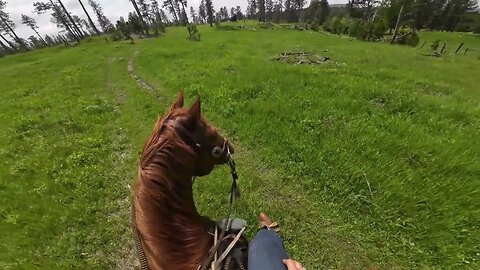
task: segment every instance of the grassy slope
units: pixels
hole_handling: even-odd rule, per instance
[[[105,268],[116,262],[110,255],[128,244],[123,236],[128,229],[128,184],[134,174],[135,153],[121,129],[122,112],[116,101],[119,90],[114,84],[120,73],[113,73],[115,56],[131,48],[114,50],[114,45],[109,46],[87,43],[79,47],[70,49],[53,48],[2,59],[0,65],[2,101],[0,122],[3,127],[0,133],[2,165],[0,169],[0,269],[68,269]]]
[[[422,57],[412,48],[360,42],[312,33],[287,30],[221,31],[201,27],[202,42],[191,42],[185,39],[185,29],[170,29],[167,35],[159,39],[138,41],[137,44],[93,42],[71,49],[47,49],[0,60],[1,87],[0,136],[2,166],[0,170],[0,268],[87,268],[122,267],[128,254],[128,185],[133,177],[140,148],[154,121],[180,87],[191,97],[201,93],[206,115],[232,137],[239,148],[238,159],[243,193],[235,213],[253,224],[258,210],[265,210],[279,220],[291,255],[306,263],[309,269],[346,267],[358,268],[376,265],[383,267],[445,268],[478,266],[479,166],[478,60],[471,56]],[[197,182],[196,201],[203,212],[220,219],[226,211],[228,183],[226,167]],[[298,47],[304,50],[330,50],[326,53],[335,63],[320,66],[291,66],[269,61],[275,54]],[[154,91],[141,90],[127,72],[127,62],[136,50],[135,66],[141,76],[159,88]],[[468,42],[479,48],[479,37],[468,37]],[[428,38],[439,33],[421,33]],[[249,235],[256,230],[251,225]]]

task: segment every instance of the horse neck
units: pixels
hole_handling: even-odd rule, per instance
[[[161,265],[165,262],[169,263],[168,270],[173,265],[196,265],[203,257],[210,244],[211,240],[207,233],[209,220],[200,216],[195,206],[193,198],[192,182],[194,158],[194,154],[191,149],[179,145],[171,144],[160,149],[149,159],[149,163],[142,166],[135,191],[135,200],[136,222],[137,228],[147,250],[152,254],[151,258]]]

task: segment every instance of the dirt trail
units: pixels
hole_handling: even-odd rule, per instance
[[[116,174],[121,184],[123,196],[114,202],[117,206],[116,210],[106,217],[113,226],[121,227],[123,231],[117,241],[119,243],[117,251],[114,254],[106,255],[112,258],[105,258],[114,262],[114,269],[122,270],[127,269],[140,269],[140,265],[136,254],[131,226],[130,216],[131,212],[131,203],[130,199],[131,193],[131,184],[136,174],[129,165],[137,158],[132,143],[123,129],[120,127],[114,133],[114,145],[116,150],[114,155],[114,159],[113,163],[117,170]],[[119,54],[107,59],[105,72],[106,78],[106,87],[116,94],[116,106],[120,111],[128,100],[128,96],[124,85],[113,77],[114,65],[123,59]],[[128,68],[130,74],[130,65],[133,73],[133,61],[129,59]]]
[[[138,55],[138,51],[135,51],[133,55],[129,60],[128,62],[127,69],[132,78],[136,80],[137,84],[143,89],[154,92],[155,91],[155,87],[151,84],[140,77],[135,70],[134,63],[134,58]]]

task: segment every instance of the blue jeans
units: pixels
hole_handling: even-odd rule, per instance
[[[289,258],[285,250],[282,239],[280,237],[275,231],[265,229],[261,229],[256,235],[249,245],[248,256],[248,270],[287,270],[287,267],[283,264],[282,260]]]

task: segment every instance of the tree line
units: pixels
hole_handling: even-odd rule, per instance
[[[472,31],[475,29],[466,29],[465,25],[473,22],[471,19],[472,15],[478,15],[478,6],[476,0],[386,0],[378,3],[371,0],[351,0],[346,7],[349,16],[354,18],[373,19],[377,16],[385,21],[389,29],[394,29],[397,21],[400,17],[402,24],[415,29],[425,29],[451,31]],[[478,23],[477,27],[480,27]]]
[[[480,27],[478,5],[476,0],[349,0],[346,5],[336,5],[331,8],[327,0],[311,0],[308,6],[305,0],[248,0],[248,5],[246,14],[247,18],[267,22],[286,22],[311,23],[314,19],[318,20],[319,24],[323,24],[330,17],[347,17],[368,20],[383,19],[390,29],[394,28],[401,8],[403,7],[401,19],[403,25],[417,29],[445,30],[446,31],[474,31],[476,27]]]
[[[336,34],[347,34],[358,39],[375,41],[387,38],[393,43],[405,44],[416,46],[419,40],[416,30],[423,29],[446,31],[460,31],[480,33],[480,17],[477,0],[351,0],[345,5],[330,6],[327,0],[311,0],[308,6],[305,0],[248,0],[246,15],[248,19],[255,19],[261,22],[270,22],[277,23],[281,22],[296,23],[299,29],[309,28],[317,31],[321,26],[326,30]]]
[[[217,22],[232,20],[253,19],[262,22],[282,22],[303,24],[316,30],[321,26],[328,30],[345,33],[345,29],[364,25],[373,32],[379,32],[390,29],[390,32],[399,26],[415,29],[424,29],[452,31],[469,31],[480,32],[480,17],[476,0],[351,0],[345,5],[330,6],[327,0],[311,0],[307,6],[307,0],[248,0],[247,8],[244,13],[239,5],[229,9],[225,6],[215,11],[212,0],[202,0],[197,8],[192,7],[188,10],[187,0],[165,0],[161,2],[154,0],[129,0],[132,5],[132,10],[126,18],[120,17],[114,25],[104,14],[102,7],[94,0],[77,0],[86,19],[68,11],[62,0],[51,0],[33,3],[33,13],[51,16],[49,20],[62,30],[56,35],[41,35],[36,20],[27,14],[21,14],[21,23],[29,27],[36,34],[24,39],[15,34],[16,25],[5,10],[7,1],[0,0],[0,55],[19,52],[63,43],[78,42],[85,38],[93,35],[112,34],[114,39],[129,38],[132,34],[143,35],[158,35],[165,32],[165,27],[174,25],[208,24],[212,26]],[[93,11],[93,16],[87,11],[86,2]]]
[[[74,41],[79,42],[86,37],[94,35],[100,35],[110,31],[115,28],[108,18],[104,15],[102,7],[95,0],[88,0],[88,3],[92,9],[95,16],[100,27],[97,26],[81,0],[77,0],[86,16],[87,20],[69,12],[64,4],[61,0],[50,0],[43,2],[34,2],[32,12],[38,14],[49,14],[51,22],[61,29],[60,33],[56,35],[41,35],[38,30],[38,25],[34,18],[26,14],[21,14],[21,23],[29,27],[35,34],[28,37],[28,39],[24,39],[18,36],[15,31],[16,27],[15,23],[11,20],[10,15],[4,10],[6,6],[6,1],[0,0],[0,54],[13,53],[23,51],[27,51],[34,48],[40,48]]]
[[[193,6],[190,10],[191,22],[187,14],[187,0],[166,0],[160,3],[155,0],[129,0],[132,5],[133,11],[128,14],[127,18],[120,17],[115,25],[106,17],[100,4],[94,0],[77,0],[86,18],[84,19],[68,10],[62,0],[50,0],[33,3],[33,13],[51,16],[49,20],[62,30],[57,35],[40,35],[38,25],[34,18],[26,14],[21,14],[21,23],[29,27],[36,34],[30,36],[26,39],[19,37],[16,32],[16,25],[5,10],[7,2],[0,0],[0,56],[5,54],[14,53],[65,43],[78,42],[87,37],[95,35],[110,34],[117,38],[127,38],[132,34],[147,35],[157,35],[165,31],[165,27],[171,25],[187,25],[191,23],[207,23],[213,24],[214,18],[229,17],[226,7],[216,14],[213,8],[212,0],[202,0],[197,13]],[[93,16],[87,11],[86,2],[93,11]],[[167,17],[168,12],[172,18]]]

